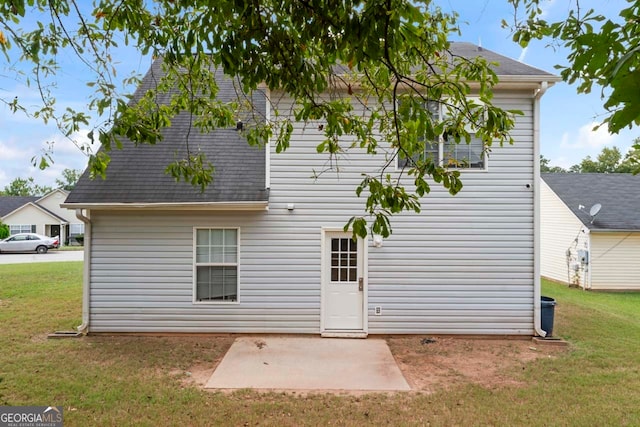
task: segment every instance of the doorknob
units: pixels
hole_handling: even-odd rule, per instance
[[[363,277],[360,277],[358,280],[358,289],[359,291],[363,291],[364,285],[364,281]]]

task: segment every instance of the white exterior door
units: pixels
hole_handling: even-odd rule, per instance
[[[364,267],[364,243],[361,238],[354,242],[351,238],[351,233],[332,231],[324,231],[323,236],[322,277],[323,295],[324,331],[364,331],[364,300],[366,282]]]

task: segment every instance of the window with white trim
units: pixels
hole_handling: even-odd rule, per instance
[[[36,233],[36,225],[9,225],[10,236],[11,235],[22,233]]]
[[[458,143],[454,141],[443,141],[443,164],[445,167],[462,169],[485,169],[485,155],[484,144],[482,140],[474,135],[472,135],[469,143],[463,140]]]
[[[481,139],[472,134],[468,144],[464,139],[457,143],[454,139],[441,136],[435,141],[426,141],[423,153],[415,158],[432,159],[437,164],[448,168],[463,169],[485,169],[486,165],[485,156],[486,156],[484,143]],[[425,106],[434,122],[438,122],[443,115],[442,105],[436,101],[426,101]],[[409,161],[400,154],[398,157],[398,168],[408,167]],[[424,137],[418,139],[423,141]]]
[[[238,240],[239,230],[234,228],[196,228],[195,233],[195,254],[194,264],[195,302],[238,302],[238,269],[239,249]]]
[[[78,235],[82,235],[84,234],[85,224],[83,223],[71,223],[69,226],[69,231],[70,237],[72,237]]]

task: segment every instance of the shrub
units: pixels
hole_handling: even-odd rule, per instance
[[[10,234],[10,230],[8,226],[9,225],[3,224],[5,223],[0,222],[0,240],[7,238]]]
[[[74,236],[75,239],[79,245],[83,246],[84,244],[84,236],[83,234],[79,234],[79,235]]]

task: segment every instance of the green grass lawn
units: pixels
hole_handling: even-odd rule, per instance
[[[77,246],[73,245],[75,246],[62,246],[57,249],[57,250],[62,251],[83,251],[85,247],[81,246]]]
[[[543,283],[543,293],[558,300],[554,333],[571,341],[571,350],[556,357],[533,362],[515,376],[526,385],[489,390],[473,385],[460,386],[430,394],[410,393],[343,396],[316,394],[297,396],[289,394],[242,391],[229,394],[204,391],[184,383],[185,372],[195,364],[212,363],[222,355],[232,339],[228,337],[88,337],[79,339],[47,340],[45,334],[57,330],[69,330],[81,322],[81,263],[0,265],[0,405],[62,405],[65,409],[65,426],[114,425],[347,425],[362,424],[385,425],[515,425],[636,426],[640,424],[640,294],[623,293],[609,294],[584,292],[549,283]]]

